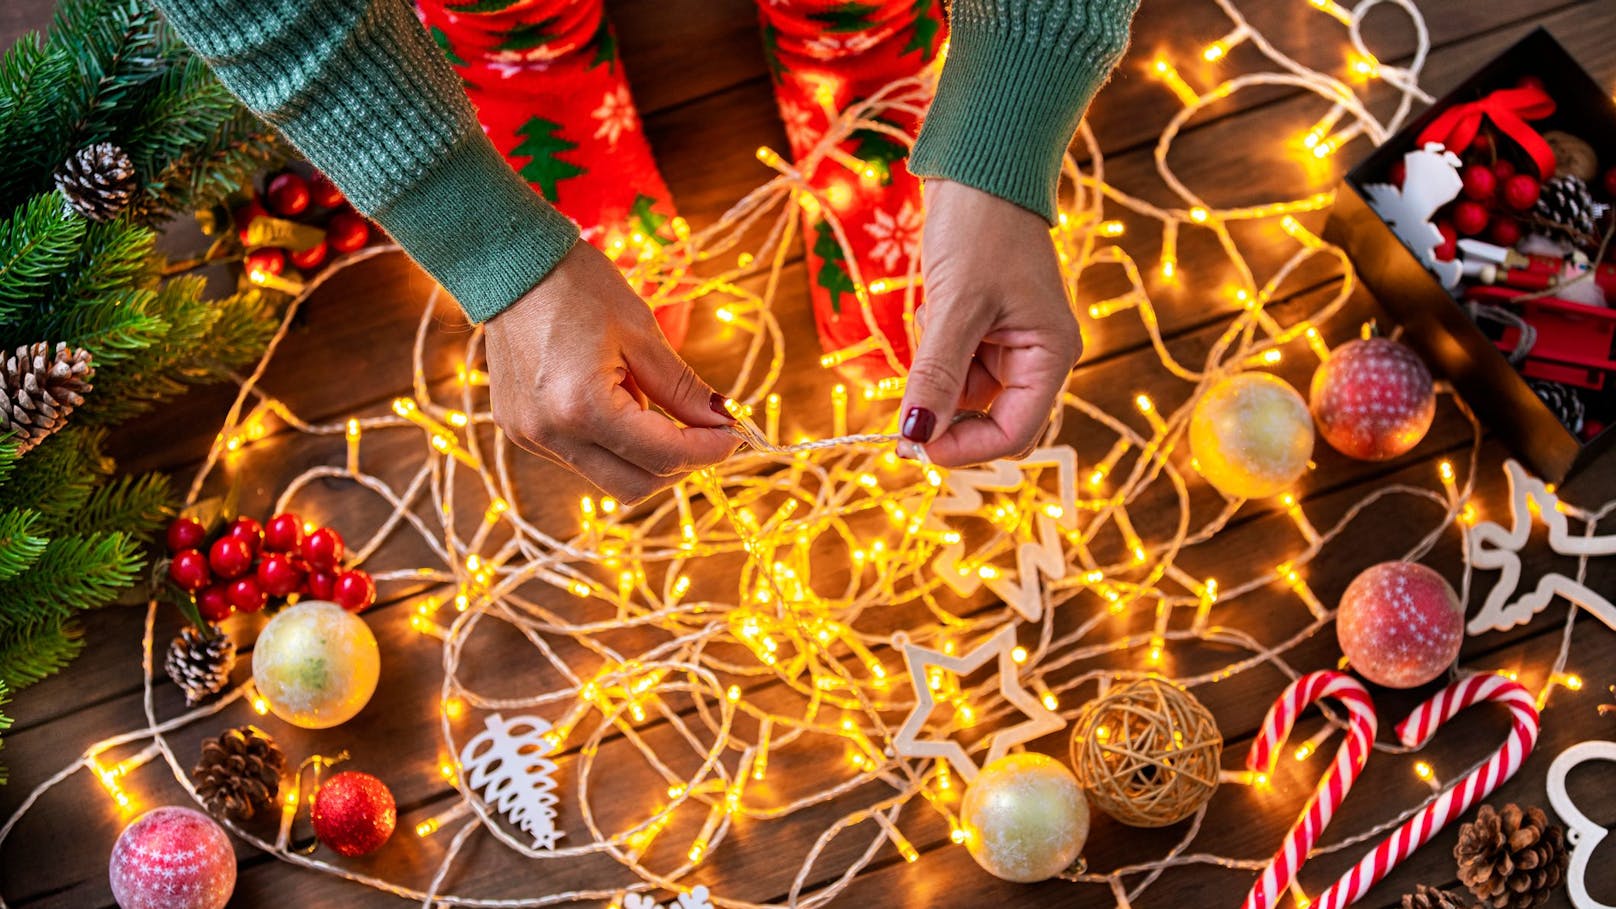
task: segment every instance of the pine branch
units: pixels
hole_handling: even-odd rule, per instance
[[[107,431],[100,429],[89,429],[71,424],[33,449],[15,465],[12,479],[0,484],[0,508],[30,509],[39,513],[48,527],[61,527],[70,523],[74,514],[83,507],[92,492],[106,480],[113,468],[112,462],[102,454]]]
[[[49,167],[40,160],[41,152],[64,144],[66,125],[60,115],[60,106],[77,74],[71,56],[60,44],[44,43],[38,34],[30,33],[22,37],[0,60],[0,160],[7,163],[0,171],[0,209],[10,209],[28,194],[40,190],[44,183],[42,170]]]
[[[144,562],[139,545],[130,535],[119,533],[88,534],[54,538],[30,568],[8,582],[6,599],[0,606],[0,636],[64,621],[76,612],[106,605],[139,577]]]
[[[85,234],[85,220],[65,209],[61,195],[52,193],[35,197],[12,212],[11,217],[0,224],[0,320],[16,315],[41,302],[44,293],[62,272],[72,264]]]
[[[48,538],[35,534],[41,521],[38,512],[22,509],[0,510],[0,581],[7,581],[19,575],[37,563],[49,543]]]
[[[0,689],[20,690],[59,671],[81,652],[84,646],[81,629],[74,625],[59,623],[38,628],[21,635],[0,635]]]
[[[137,477],[125,476],[94,489],[72,518],[71,529],[83,533],[125,531],[146,542],[169,515],[173,490],[166,476],[154,473]],[[51,530],[66,530],[68,527],[52,527]]]
[[[80,75],[78,89],[70,99],[70,148],[59,150],[58,160],[75,148],[116,137],[116,127],[121,113],[140,89],[163,76],[177,47],[156,9],[142,0],[63,0],[58,5],[49,38],[70,47]]]

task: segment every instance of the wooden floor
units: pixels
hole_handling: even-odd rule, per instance
[[[627,66],[654,148],[683,214],[699,228],[765,177],[752,156],[759,143],[785,149],[756,35],[753,0],[610,0]],[[400,837],[355,869],[422,883],[445,844],[409,835],[410,827],[450,805],[450,791],[430,770],[440,759],[435,724],[439,672],[434,643],[409,631],[407,607],[424,589],[394,585],[367,616],[384,649],[382,687],[366,712],[339,731],[318,736],[272,724],[291,755],[350,748],[357,766],[389,777],[400,804]],[[409,388],[408,349],[429,280],[395,257],[353,269],[321,291],[264,385],[311,420],[377,410]],[[12,783],[0,791],[0,817],[10,814],[24,794],[94,740],[144,724],[139,667],[141,608],[110,608],[88,621],[88,648],[72,669],[23,693],[7,710],[18,721],[4,742]],[[1238,95],[1190,127],[1173,156],[1180,174],[1220,207],[1327,190],[1368,147],[1356,142],[1322,171],[1284,146],[1323,113],[1319,103],[1286,89]],[[1210,85],[1197,50],[1230,28],[1212,0],[1145,0],[1131,54],[1091,112],[1110,181],[1163,205],[1171,200],[1152,170],[1155,138],[1178,104],[1143,68],[1157,51],[1187,62],[1186,79]],[[12,906],[49,909],[111,906],[105,860],[123,819],[95,780],[83,773],[56,789],[21,825],[0,856],[0,894]],[[1603,84],[1616,87],[1616,4],[1606,0],[1424,0],[1433,46],[1423,83],[1438,94],[1536,25],[1547,26]],[[1103,887],[1005,885],[982,873],[929,812],[916,810],[901,823],[923,856],[910,864],[886,846],[837,906],[1109,906]],[[1616,676],[1616,634],[1587,619],[1574,626],[1572,667],[1588,681],[1581,693],[1559,692],[1546,714],[1542,740],[1522,772],[1491,800],[1545,805],[1544,775],[1553,757],[1575,741],[1616,737],[1616,721],[1595,713]],[[743,826],[696,879],[726,898],[783,902],[802,856],[833,813],[819,811],[798,822]],[[1368,466],[1324,453],[1305,487],[1305,509],[1317,525],[1329,524],[1376,487],[1403,480],[1429,486],[1440,458],[1465,452],[1470,428],[1445,404],[1429,437],[1414,453],[1388,464]],[[1228,786],[1216,796],[1199,848],[1257,859],[1272,852],[1312,786],[1318,766],[1286,761],[1269,795]],[[1078,377],[1083,394],[1117,414],[1141,388],[1172,407],[1186,392],[1162,372],[1136,319],[1118,318],[1089,328],[1090,351]],[[229,390],[200,391],[117,437],[119,463],[130,470],[171,470],[187,481],[222,418]],[[1332,603],[1359,568],[1404,552],[1436,520],[1436,511],[1400,500],[1351,525],[1330,558],[1312,566],[1308,579],[1320,597]],[[1163,329],[1182,356],[1202,354],[1233,304],[1214,293],[1227,270],[1211,243],[1191,234],[1180,248],[1183,290],[1159,298]],[[288,866],[243,847],[235,907],[398,906],[393,897]],[[455,889],[485,897],[514,897],[625,880],[611,867],[526,862],[485,841],[473,849]],[[1240,5],[1286,51],[1309,65],[1341,67],[1345,31],[1299,0],[1248,0]],[[1534,688],[1560,644],[1566,608],[1560,603],[1524,627],[1466,641],[1467,667],[1515,669]],[[1226,737],[1225,767],[1237,767],[1266,708],[1285,680],[1271,670],[1254,670],[1200,690]],[[1272,565],[1297,543],[1286,516],[1252,505],[1215,543],[1185,557],[1186,566]],[[244,511],[264,511],[287,479],[315,463],[341,464],[342,444],[272,438],[242,464]],[[1324,840],[1365,829],[1425,793],[1403,758],[1374,761]],[[1140,903],[1150,907],[1233,906],[1249,886],[1251,875],[1202,867],[1169,872]],[[1086,851],[1092,867],[1103,869],[1163,854],[1177,831],[1135,831],[1101,819]],[[1417,883],[1449,885],[1454,879],[1451,828],[1372,893],[1364,905],[1388,906]],[[1493,748],[1505,720],[1482,710],[1462,733],[1445,734],[1421,756],[1449,776]],[[1414,46],[1401,18],[1383,6],[1366,24],[1370,44],[1385,63],[1404,64]],[[1601,822],[1616,822],[1616,787],[1608,768],[1584,770],[1571,781],[1584,809]],[[1294,600],[1261,591],[1237,608],[1278,639],[1301,623]],[[1571,501],[1593,503],[1616,497],[1616,458],[1606,458],[1563,491]],[[1503,513],[1503,449],[1485,442],[1477,499],[1484,514]],[[781,296],[788,330],[811,345],[801,262],[793,264]],[[452,377],[459,324],[447,308],[428,354],[430,380]],[[46,21],[47,0],[12,0],[0,6],[0,42]],[[1258,275],[1269,273],[1295,246],[1272,227],[1246,235]],[[159,767],[126,781],[142,808],[178,801],[178,790]],[[842,838],[828,848],[802,892],[822,887],[869,841]],[[1616,903],[1616,849],[1606,842],[1594,860],[1593,890],[1605,903]],[[1334,664],[1335,636],[1326,632],[1299,646],[1292,659],[1304,671]],[[1315,894],[1357,856],[1348,850],[1310,862],[1301,880]],[[1303,313],[1331,294],[1340,276],[1320,273],[1312,288],[1277,306],[1281,315]],[[798,370],[783,383],[788,401],[821,401],[814,370]],[[377,569],[428,563],[418,545],[404,542],[375,556]],[[478,655],[492,676],[528,651],[498,640]],[[701,370],[722,379],[721,345],[697,340],[690,353]],[[1456,537],[1450,533],[1427,561],[1458,580]],[[1362,294],[1332,332],[1341,337],[1379,308]],[[358,532],[367,515],[358,507],[309,516]],[[639,771],[625,770],[609,782],[628,803],[644,792]],[[175,746],[186,757],[221,721],[176,733]],[[166,680],[156,691],[158,715],[177,714],[182,699]],[[556,484],[556,501],[576,502],[567,480],[535,468],[533,483]],[[1140,230],[1127,247],[1142,262],[1154,261],[1155,239]],[[1383,716],[1400,716],[1413,697],[1379,694]],[[1605,564],[1589,576],[1596,589],[1616,587],[1616,565]],[[807,762],[770,769],[784,777],[816,772]],[[1084,295],[1101,299],[1113,288],[1097,277]],[[1038,749],[1063,756],[1064,736],[1053,736]],[[371,465],[388,461],[386,444],[365,454]],[[1556,563],[1540,554],[1528,560],[1529,573]],[[1183,660],[1226,661],[1228,654],[1206,653]],[[1242,47],[1226,66],[1251,63]]]

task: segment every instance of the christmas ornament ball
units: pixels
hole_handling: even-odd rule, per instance
[[[338,774],[323,782],[311,802],[311,818],[316,836],[324,844],[343,855],[351,857],[361,856],[373,852],[387,842],[396,827],[397,814],[395,799],[386,785],[375,776],[348,770]]]
[[[1376,337],[1342,344],[1315,372],[1310,389],[1310,409],[1323,439],[1339,452],[1359,460],[1378,461],[1393,458],[1415,447],[1428,431],[1436,408],[1432,374],[1416,354],[1406,346],[1386,338]]]
[[[1374,565],[1358,575],[1343,594],[1336,618],[1339,644],[1351,667],[1371,682],[1393,688],[1413,688],[1436,679],[1457,659],[1463,639],[1463,610],[1453,589],[1440,574],[1420,564],[1396,561]]]
[[[1005,755],[985,766],[967,788],[960,813],[969,853],[982,868],[999,878],[1017,882],[1034,882],[1049,879],[1066,870],[1079,856],[1088,834],[1090,820],[1088,806],[1073,774],[1063,764],[1037,752]]]
[[[1312,419],[1301,396],[1285,382],[1267,373],[1245,372],[1222,379],[1204,394],[1192,412],[1189,430],[1191,450],[1200,474],[1224,495],[1241,498],[1260,498],[1276,495],[1294,484],[1306,469],[1314,445]]]
[[[237,871],[235,855],[226,833],[209,816],[185,807],[160,807],[141,816],[124,829],[113,849],[109,864],[109,878],[114,900],[121,909],[222,909],[228,902],[235,886]]]
[[[278,613],[261,631],[253,652],[253,676],[255,686],[278,717],[297,726],[314,729],[329,728],[350,720],[370,701],[380,675],[377,642],[364,620],[329,601],[302,601]]]

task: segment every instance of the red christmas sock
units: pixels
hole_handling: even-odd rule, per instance
[[[627,263],[642,245],[671,243],[676,210],[652,155],[618,55],[615,36],[604,12],[603,0],[416,0],[420,17],[464,82],[484,130],[510,163],[537,191],[580,225],[585,239]],[[689,304],[657,308],[657,317],[670,341],[678,347],[687,332]]]
[[[800,160],[818,141],[830,124],[821,99],[840,111],[900,78],[916,75],[934,59],[946,33],[942,0],[758,0],[766,53],[793,156]],[[893,137],[874,130],[860,130],[843,142],[840,150],[870,165],[862,175],[827,157],[807,177],[830,201],[864,282],[903,278],[918,268],[922,220],[920,181],[906,169],[908,147]],[[816,325],[825,352],[844,352],[869,343],[872,333],[855,294],[846,256],[826,219],[804,212],[804,234]],[[869,293],[874,321],[904,366],[910,362],[904,290]],[[870,384],[895,372],[887,358],[878,351],[850,357],[838,368],[853,381]],[[920,127],[916,117],[898,112],[886,118],[892,127],[913,136]]]

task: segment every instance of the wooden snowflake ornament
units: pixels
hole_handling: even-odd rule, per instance
[[[556,829],[555,763],[545,757],[551,746],[543,737],[552,727],[545,719],[531,716],[519,716],[508,720],[496,713],[485,718],[485,729],[467,743],[460,755],[461,768],[469,788],[480,792],[484,801],[533,838],[533,849],[553,850],[564,833]]]
[[[1592,761],[1616,762],[1616,742],[1594,740],[1573,745],[1560,754],[1550,766],[1546,785],[1549,802],[1568,829],[1567,836],[1571,850],[1570,864],[1566,874],[1566,885],[1572,905],[1578,909],[1616,909],[1591,895],[1586,879],[1593,855],[1610,831],[1585,814],[1570,796],[1565,779],[1577,765]]]
[[[1616,534],[1600,536],[1570,534],[1566,512],[1582,515],[1579,510],[1562,504],[1540,479],[1528,475],[1523,467],[1512,459],[1504,464],[1510,492],[1512,524],[1509,530],[1494,522],[1479,523],[1468,535],[1468,553],[1472,566],[1481,569],[1496,569],[1502,573],[1478,613],[1466,627],[1472,637],[1490,630],[1505,630],[1526,622],[1547,607],[1554,596],[1560,596],[1594,615],[1609,627],[1616,631],[1616,605],[1585,585],[1557,572],[1543,575],[1533,591],[1515,597],[1521,574],[1520,551],[1530,539],[1534,515],[1542,520],[1547,530],[1547,544],[1557,554],[1582,558],[1616,554]]]

